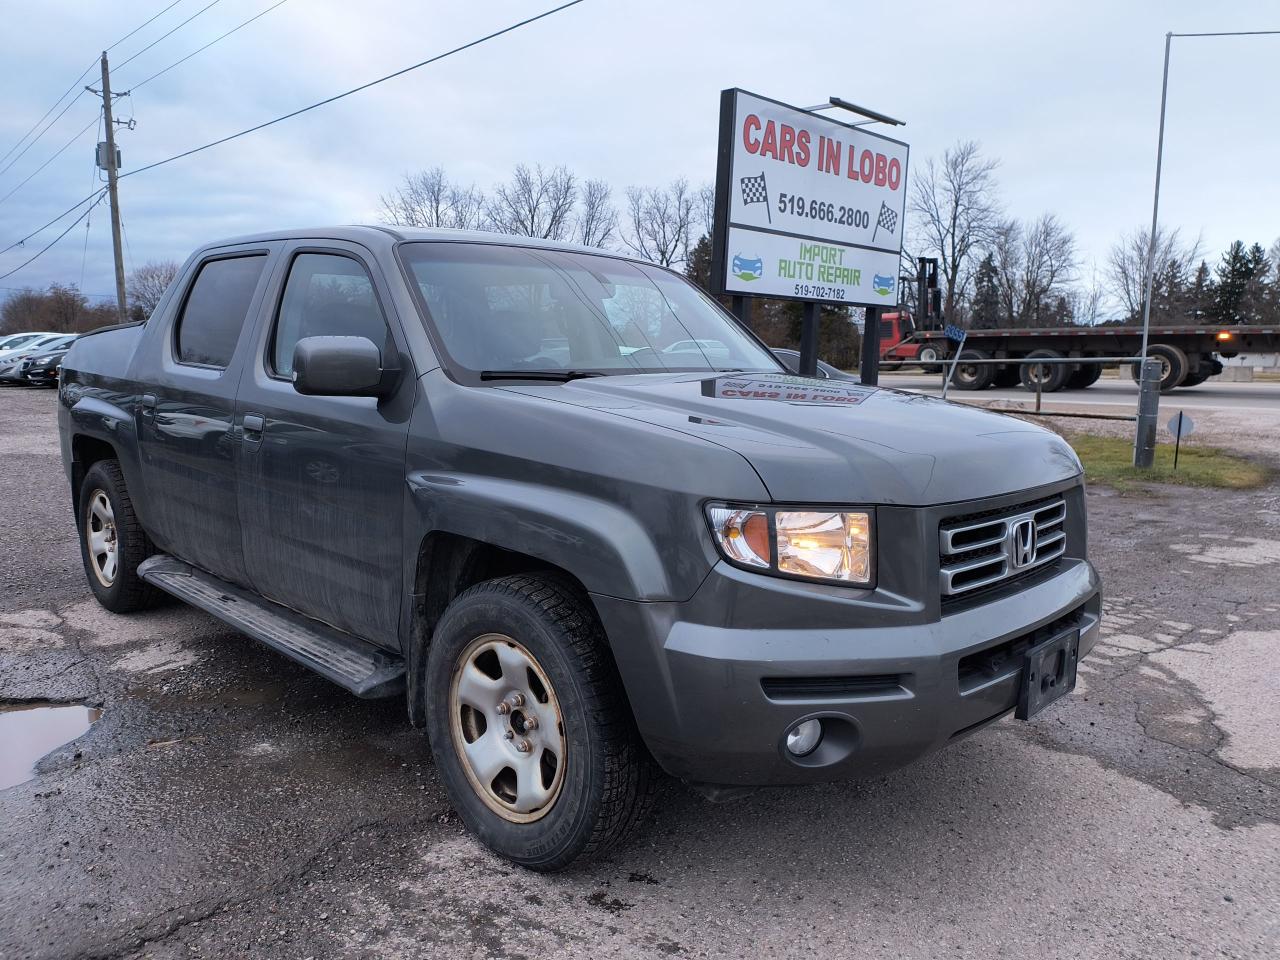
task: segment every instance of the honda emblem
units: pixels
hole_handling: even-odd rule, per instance
[[[1010,559],[1015,570],[1023,569],[1034,562],[1037,550],[1036,537],[1036,526],[1033,518],[1028,517],[1018,520],[1011,526],[1008,543]]]

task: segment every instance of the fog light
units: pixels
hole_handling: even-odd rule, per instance
[[[804,756],[812,752],[818,745],[822,736],[822,727],[820,721],[816,719],[810,719],[796,725],[786,734],[786,747],[793,756]]]

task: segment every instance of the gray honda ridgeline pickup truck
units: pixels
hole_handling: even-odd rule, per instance
[[[267,233],[205,246],[188,260],[149,320],[81,336],[63,362],[58,423],[89,587],[109,611],[137,612],[171,593],[364,697],[405,696],[410,723],[425,729],[444,788],[467,826],[494,851],[532,869],[551,870],[616,845],[645,814],[659,768],[723,799],[751,787],[881,775],[1014,711],[1027,718],[1074,686],[1077,662],[1096,642],[1100,613],[1099,581],[1086,556],[1086,507],[1079,460],[1059,437],[1022,421],[888,389],[792,376],[750,332],[677,273],[613,253],[496,235],[367,227]]]

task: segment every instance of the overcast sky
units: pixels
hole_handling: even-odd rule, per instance
[[[453,176],[488,188],[519,162],[563,165],[616,186],[714,178],[719,90],[733,85],[802,106],[837,95],[908,121],[895,135],[911,143],[913,165],[960,139],[975,139],[1000,163],[1000,193],[1009,214],[1029,218],[1050,210],[1075,230],[1086,276],[1119,234],[1149,222],[1164,32],[1280,28],[1276,2],[1042,2],[974,0],[965,3],[761,2],[754,0],[588,0],[551,18],[267,130],[121,182],[129,267],[151,259],[183,259],[205,240],[279,226],[374,221],[378,198],[406,172],[440,164]],[[554,5],[554,0],[417,0],[292,0],[119,102],[117,112],[138,122],[119,137],[125,172],[274,117],[432,55]],[[1271,244],[1280,234],[1280,37],[1174,39],[1161,222],[1202,237],[1212,259],[1234,238]],[[166,5],[169,0],[0,0],[0,152],[7,151],[102,50]],[[87,134],[0,206],[0,249],[91,192],[93,133]],[[104,205],[94,212],[86,246],[83,226],[0,287],[76,282],[93,295],[112,291],[109,221]],[[276,1],[223,0],[113,74],[112,88],[124,90]],[[0,179],[1,197],[94,118],[97,107],[88,93]],[[124,60],[209,2],[186,0],[109,53],[113,64]],[[61,224],[0,257],[0,274],[19,264],[60,232]]]

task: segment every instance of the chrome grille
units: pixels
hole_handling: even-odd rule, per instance
[[[1006,509],[943,520],[939,530],[940,552],[940,586],[943,598],[953,597],[1000,584],[1024,575],[1061,557],[1066,549],[1065,521],[1067,504],[1063,498],[1053,498],[1037,503],[1016,505]]]

